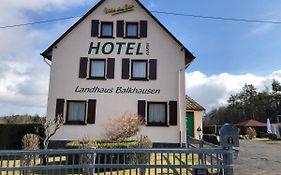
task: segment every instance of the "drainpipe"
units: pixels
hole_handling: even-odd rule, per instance
[[[43,58],[44,62],[50,67],[51,67],[51,64],[45,60],[47,59],[45,58]]]
[[[183,137],[184,137],[182,125],[183,114],[182,113],[182,101],[183,101],[181,92],[182,90],[182,83],[184,83],[180,80],[182,80],[182,71],[186,70],[185,69],[181,69],[179,70],[178,81],[178,100],[179,104],[178,107],[179,111],[178,109],[179,113],[179,119],[180,135],[179,133],[180,137],[180,144],[182,148],[183,144]]]

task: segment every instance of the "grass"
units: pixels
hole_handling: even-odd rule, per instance
[[[173,165],[190,164],[188,165],[194,164],[194,165],[198,164],[198,157],[197,155],[193,155],[193,156],[189,154],[188,156],[185,154],[175,154],[175,156],[173,156],[173,154],[162,153],[159,153],[155,154],[151,154],[150,156],[150,160],[148,164],[153,165]],[[187,175],[191,174],[191,170],[187,168],[182,169],[174,168],[153,168],[149,170],[147,168],[146,170],[146,174],[156,175],[161,174],[170,174],[181,175],[179,174]],[[139,174],[140,170],[141,169],[128,169],[124,170],[114,170],[111,172],[101,172],[98,174],[105,175],[109,174],[112,175],[122,175]],[[1,167],[18,167],[25,166],[24,161],[18,160],[2,160],[0,163]],[[48,158],[48,164],[51,165],[63,165],[67,164],[66,161],[66,156],[61,156],[59,157],[54,157]],[[66,170],[59,170],[55,171],[50,171],[46,173],[49,174],[66,174],[64,175],[71,174],[82,174],[80,169],[80,171],[76,169],[73,173],[70,169],[67,174]],[[0,173],[2,175],[18,175],[23,174],[18,171],[14,171],[16,172],[4,172]],[[40,159],[38,158],[34,159],[32,158],[30,162],[31,165],[40,165]],[[32,174],[41,174],[38,172],[32,172]],[[99,173],[94,173],[97,174]]]

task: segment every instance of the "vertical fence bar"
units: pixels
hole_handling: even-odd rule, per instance
[[[0,163],[0,167],[3,167],[3,156],[1,154],[0,158],[1,156]],[[2,170],[0,170],[0,175],[2,175]]]
[[[154,156],[154,165],[157,165],[157,153],[155,151]],[[157,175],[157,168],[155,166],[154,171],[154,175]]]
[[[227,153],[223,154],[223,162],[224,166],[231,166],[231,168],[227,168],[223,169],[225,170],[225,175],[233,175],[233,166],[232,168],[233,160],[233,154],[232,149],[229,149]]]
[[[161,151],[160,155],[161,157],[160,162],[161,160],[160,166],[161,164],[161,168],[160,171],[162,175],[163,173],[163,153]]]
[[[98,156],[98,163],[100,166],[101,163],[101,157],[100,159],[101,154],[100,153],[96,156]],[[100,167],[98,169],[98,175],[100,174]]]
[[[126,157],[124,152],[123,154],[123,165],[127,164],[126,163]],[[126,170],[123,166],[123,175],[125,175]]]
[[[69,164],[69,157],[70,157],[69,153],[64,156],[66,156],[65,160],[66,158],[65,162],[65,165],[67,165]],[[65,168],[65,174],[68,174],[68,170],[69,169]],[[65,166],[65,167],[66,167],[67,166]]]
[[[149,167],[148,170],[148,175],[150,175],[151,167],[151,153],[149,151],[148,156],[148,161],[147,159]]]
[[[7,162],[7,166],[5,167],[9,167],[9,161],[10,157],[8,155]],[[5,173],[8,174],[10,172],[8,171]]]
[[[120,155],[121,154],[117,153],[117,158],[116,162],[119,166],[120,164],[120,159],[119,161],[120,157]],[[119,170],[120,170],[118,165],[117,171],[117,175],[119,175]]]
[[[182,153],[179,153],[179,157],[180,161],[179,159],[180,170],[180,174],[182,174]]]
[[[185,152],[185,174],[187,175],[188,173],[188,153]]]
[[[113,162],[113,154],[109,154],[110,158],[110,163],[112,166]],[[112,173],[113,169],[111,167],[110,174],[111,175],[112,175]]]
[[[170,174],[170,166],[168,166],[167,169],[167,171],[168,175]],[[170,156],[168,152],[167,154],[167,161],[171,160],[170,159]],[[168,162],[166,163],[168,164]]]

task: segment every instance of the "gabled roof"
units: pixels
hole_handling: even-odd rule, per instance
[[[206,110],[203,108],[205,107],[203,107],[190,97],[186,95],[186,110],[202,111]]]
[[[62,35],[50,46],[42,53],[41,54],[43,57],[51,61],[52,59],[51,51],[56,45],[57,44],[67,35],[74,29],[96,9],[104,2],[107,0],[101,0],[91,9],[82,17],[73,25]],[[174,40],[182,47],[182,48],[185,52],[185,59],[186,67],[188,67],[191,62],[196,58],[178,39],[159,21],[142,3],[138,0],[134,0],[155,20]]]
[[[239,126],[254,127],[260,127],[267,126],[267,123],[263,123],[252,119],[250,120],[244,121],[237,124]]]

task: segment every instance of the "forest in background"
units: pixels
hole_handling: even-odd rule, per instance
[[[212,110],[205,115],[204,125],[222,125],[226,123],[236,124],[242,121],[253,119],[262,122],[266,122],[268,117],[273,122],[277,122],[277,117],[280,116],[280,123],[281,121],[281,85],[279,81],[273,80],[271,87],[261,92],[257,92],[257,90],[255,86],[251,84],[245,84],[241,91],[239,93],[231,95],[228,99],[228,104]]]
[[[16,115],[6,116],[0,117],[0,124],[33,124],[40,123],[40,116],[38,115],[31,115],[26,114],[22,115]]]

